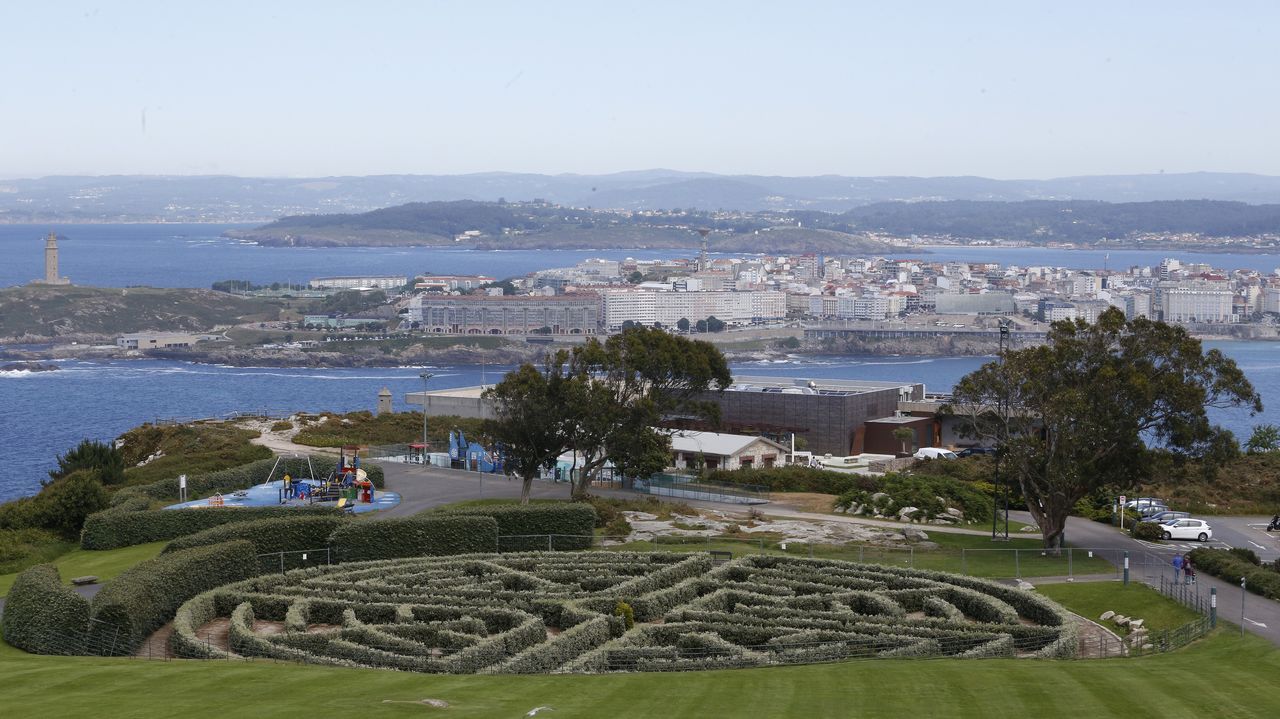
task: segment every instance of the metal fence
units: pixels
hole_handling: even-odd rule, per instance
[[[724,502],[738,504],[762,504],[768,502],[768,488],[763,486],[720,482],[704,481],[690,476],[667,474],[656,474],[646,480],[634,480],[632,486],[633,490],[653,495],[692,500]]]
[[[266,553],[257,555],[261,574],[282,573],[295,569],[327,565],[335,563],[331,548],[323,548],[297,550]]]

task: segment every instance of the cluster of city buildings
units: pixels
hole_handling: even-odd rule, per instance
[[[519,334],[584,335],[613,332],[631,324],[683,328],[713,317],[730,326],[774,323],[790,318],[826,320],[883,321],[911,315],[1027,316],[1045,322],[1079,318],[1092,321],[1110,307],[1119,307],[1129,318],[1144,317],[1175,323],[1227,324],[1254,321],[1265,313],[1280,314],[1280,276],[1249,270],[1226,271],[1165,258],[1159,266],[1101,270],[916,259],[839,258],[807,254],[797,256],[674,260],[586,260],[573,267],[539,271],[500,288],[488,277],[419,277],[414,285],[422,291],[407,304],[407,318],[427,332],[465,334]]]

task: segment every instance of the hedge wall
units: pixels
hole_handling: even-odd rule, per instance
[[[1199,548],[1191,551],[1190,556],[1193,570],[1205,572],[1238,586],[1242,578],[1246,579],[1246,588],[1252,592],[1274,600],[1280,600],[1280,573],[1268,567],[1258,566],[1247,560],[1226,551],[1220,550]]]
[[[451,515],[481,515],[491,517],[497,522],[498,532],[503,538],[500,547],[500,552],[548,550],[547,535],[563,535],[552,538],[551,550],[587,549],[592,546],[596,516],[595,509],[587,503],[548,503],[525,505],[496,505],[445,509],[436,512],[434,516]]]
[[[337,516],[340,512],[334,507],[299,507],[268,506],[264,507],[210,507],[195,509],[167,509],[140,511],[128,511],[108,510],[90,515],[86,520],[81,537],[81,548],[93,550],[111,549],[156,541],[172,539],[229,523],[284,517],[313,516]]]
[[[452,516],[438,515],[349,522],[333,532],[328,541],[339,562],[363,561],[409,557],[451,555],[494,551],[499,525],[492,517],[476,516]]]
[[[164,553],[242,539],[252,542],[258,554],[322,548],[327,547],[329,539],[333,532],[351,519],[343,515],[300,515],[229,523],[214,527],[175,539],[164,549]]]
[[[104,586],[91,602],[92,624],[89,637],[103,654],[127,655],[133,652],[149,635],[169,621],[184,602],[207,590],[254,576],[258,570],[256,552],[251,542],[241,540],[165,554],[138,564]]]
[[[40,654],[74,654],[81,650],[81,642],[89,622],[90,606],[88,601],[61,583],[58,571],[53,565],[44,564],[31,567],[17,576],[7,596],[4,609],[2,626],[5,642],[29,652]]]

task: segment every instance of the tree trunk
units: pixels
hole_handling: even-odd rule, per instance
[[[530,499],[532,485],[534,477],[532,476],[524,476],[522,479],[522,484],[520,504],[527,505]]]
[[[1047,553],[1053,556],[1059,556],[1064,543],[1065,526],[1068,513],[1063,509],[1055,507],[1050,507],[1042,514],[1039,520],[1045,549]]]

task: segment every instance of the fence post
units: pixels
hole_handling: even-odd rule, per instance
[[[961,556],[962,570],[960,574],[967,575],[967,549],[962,548],[961,552]]]
[[[552,551],[552,535],[548,533],[547,538],[547,551]]]
[[[1014,549],[1015,563],[1015,577],[1020,579],[1020,553],[1018,549]]]
[[[1129,584],[1130,565],[1129,556],[1129,551],[1125,550],[1123,554],[1123,585],[1126,586]]]
[[[283,575],[285,572],[284,556],[284,552],[282,551],[278,554],[280,554],[280,570]]]
[[[909,568],[914,569],[914,545],[909,548]]]
[[[1216,588],[1211,588],[1209,601],[1210,603],[1210,610],[1209,614],[1210,620],[1210,628],[1216,628],[1217,616],[1217,595]]]
[[[1072,548],[1068,548],[1068,580],[1072,582],[1074,578],[1073,573],[1073,552]]]

